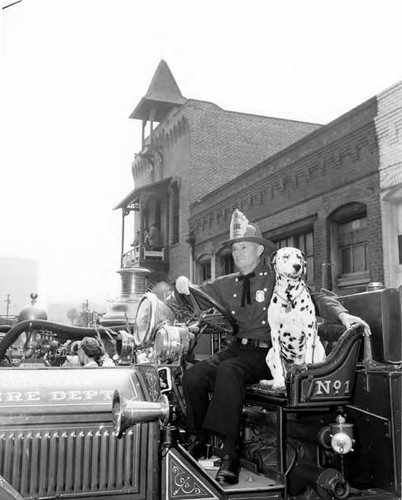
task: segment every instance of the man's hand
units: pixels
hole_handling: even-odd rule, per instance
[[[371,330],[368,324],[362,319],[360,317],[354,316],[346,312],[341,312],[338,316],[338,320],[346,327],[344,328],[348,328],[354,324],[359,324],[363,326],[364,328],[364,335],[368,337],[372,334]]]
[[[191,284],[190,280],[186,277],[184,276],[180,276],[176,279],[175,286],[178,293],[186,295],[190,295],[190,292],[189,287]]]

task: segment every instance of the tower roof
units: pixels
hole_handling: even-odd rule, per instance
[[[140,101],[129,117],[142,120],[149,120],[151,116],[151,110],[155,111],[154,120],[160,122],[172,108],[180,106],[186,102],[186,99],[183,97],[170,69],[165,61],[161,60],[156,70],[146,94]]]

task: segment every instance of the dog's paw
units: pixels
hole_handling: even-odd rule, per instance
[[[273,379],[273,383],[272,388],[275,390],[285,389],[285,378],[282,376],[281,376]]]
[[[273,383],[273,380],[272,380],[263,379],[259,381],[259,385],[264,388],[271,387]]]

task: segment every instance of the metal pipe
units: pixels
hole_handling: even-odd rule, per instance
[[[99,333],[102,333],[102,326],[98,326],[95,328],[70,326],[68,325],[50,322],[46,320],[25,320],[12,327],[4,337],[0,344],[0,360],[4,357],[8,348],[12,345],[22,332],[33,330],[44,331],[50,331],[55,334],[58,334],[60,337],[73,340],[81,340],[84,336],[97,337]],[[127,326],[124,324],[112,328],[123,329]],[[110,333],[111,328],[108,328],[108,332]]]

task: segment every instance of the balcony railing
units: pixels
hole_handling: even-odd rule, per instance
[[[140,244],[129,251],[123,254],[123,258],[122,262],[124,267],[137,267],[143,265],[147,265],[153,267],[153,264],[168,264],[168,260],[167,249],[165,246],[152,247],[148,247],[144,245]]]

